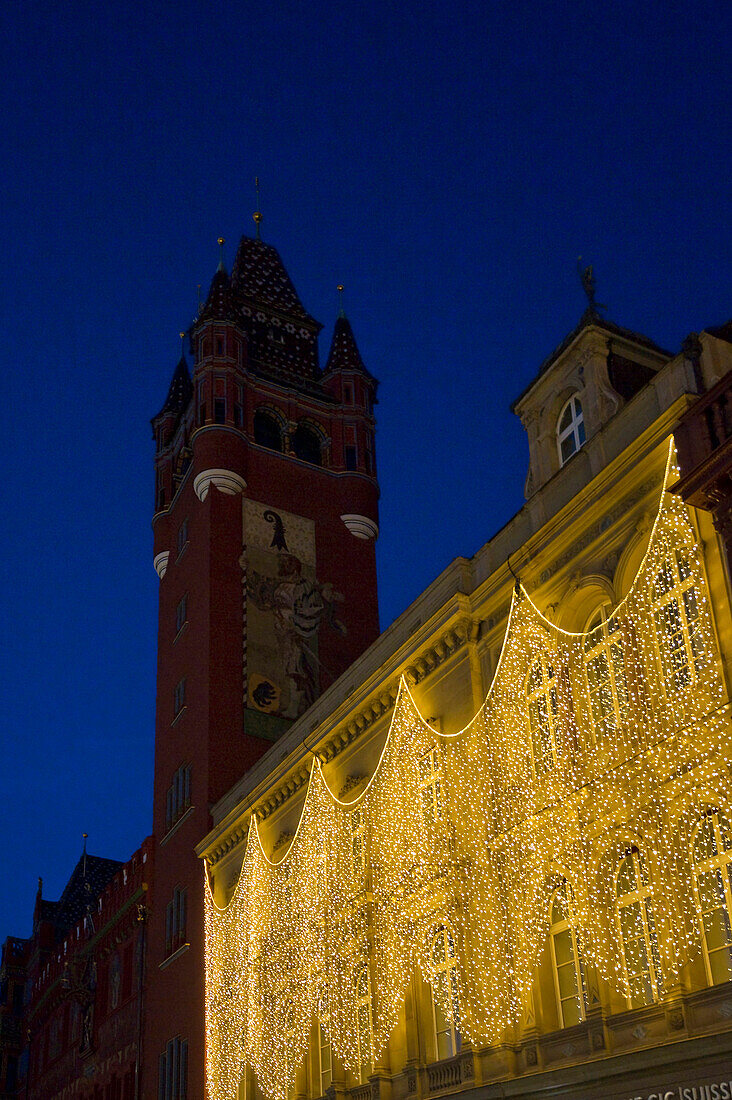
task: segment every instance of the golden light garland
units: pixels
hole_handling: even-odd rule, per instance
[[[517,584],[493,684],[479,713],[459,735],[442,736],[422,718],[403,679],[381,759],[366,789],[352,802],[340,802],[330,791],[316,757],[296,835],[278,863],[266,857],[253,814],[241,873],[229,905],[220,909],[206,890],[206,1021],[208,1089],[211,1100],[233,1100],[247,1063],[268,1098],[286,1100],[308,1048],[312,1021],[318,1020],[344,1066],[357,1076],[368,1073],[387,1045],[416,966],[459,1021],[462,1034],[479,1048],[500,1042],[507,1028],[520,1023],[549,931],[551,891],[567,882],[561,896],[586,964],[626,995],[628,990],[622,943],[616,923],[616,875],[622,859],[637,850],[646,908],[627,908],[639,936],[653,924],[653,965],[665,990],[675,986],[681,968],[701,947],[691,845],[705,812],[732,804],[730,727],[700,553],[685,506],[664,490],[646,553],[627,596],[607,619],[589,633],[571,634],[550,623]],[[430,947],[435,929],[449,927],[455,949],[456,990],[436,974]],[[671,445],[665,483],[674,471]],[[706,804],[703,792],[713,792],[714,806]]]

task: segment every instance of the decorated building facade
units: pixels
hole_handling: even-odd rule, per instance
[[[674,354],[602,317],[590,299],[588,310],[513,405],[529,436],[525,506],[472,559],[457,559],[281,737],[212,808],[214,827],[197,847],[206,881],[207,1080],[209,1100],[304,1098],[521,1097],[716,1099],[732,1096],[732,729],[729,701],[732,654],[730,579],[726,555],[732,327],[704,330]]]

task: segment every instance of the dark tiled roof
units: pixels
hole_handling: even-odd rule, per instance
[[[236,312],[233,305],[230,280],[222,264],[218,268],[213,277],[207,299],[196,320],[196,324],[206,320],[236,320]]]
[[[335,325],[331,346],[325,368],[325,373],[344,370],[358,371],[367,377],[372,378],[365,366],[357,346],[350,322],[345,316],[339,316]]]
[[[176,415],[186,408],[193,392],[193,388],[185,357],[181,356],[172,377],[165,403],[157,415],[152,420],[156,420],[165,413],[170,412]]]
[[[732,319],[719,326],[710,327],[710,325],[703,330],[716,338],[732,343]]]
[[[236,294],[252,303],[273,309],[313,326],[320,327],[303,307],[277,250],[272,246],[258,239],[243,237],[240,242],[232,270],[231,285]]]
[[[542,363],[537,373],[531,381],[511,404],[511,411],[515,411],[517,405],[522,399],[533,387],[538,380],[581,333],[585,329],[593,326],[613,336],[619,336],[629,340],[643,347],[656,352],[671,359],[672,353],[662,348],[649,338],[625,328],[601,316],[596,309],[587,308],[582,316],[577,326],[571,331]]]
[[[53,918],[58,935],[62,934],[85,915],[87,904],[94,904],[104,888],[124,864],[120,861],[89,855],[82,855],[68,882],[60,899],[56,904],[56,912]]]

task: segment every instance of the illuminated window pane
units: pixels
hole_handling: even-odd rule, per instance
[[[461,1042],[459,1022],[459,1004],[454,943],[450,931],[441,925],[433,934],[431,953],[433,966],[432,991],[433,1016],[437,1059],[452,1057],[460,1050]]]
[[[641,1007],[658,999],[661,991],[660,974],[660,958],[652,896],[648,879],[640,852],[634,848],[622,859],[616,878],[616,914],[623,955],[627,994],[631,1007]]]
[[[674,551],[664,562],[655,579],[653,588],[654,618],[666,687],[669,692],[687,687],[693,680],[702,645],[699,627],[699,614],[698,597],[693,570],[685,551]]]
[[[553,897],[551,909],[550,939],[560,1024],[563,1028],[580,1022],[584,1018],[587,1008],[587,999],[584,966],[571,916],[571,893],[566,882],[558,887]]]
[[[527,679],[527,697],[529,726],[535,773],[540,776],[549,771],[555,766],[557,758],[558,709],[558,696],[554,669],[551,663],[542,657],[533,664]]]
[[[694,838],[692,850],[696,873],[697,897],[702,928],[708,979],[712,985],[732,979],[732,860],[730,824],[722,813],[709,814],[701,823]]]

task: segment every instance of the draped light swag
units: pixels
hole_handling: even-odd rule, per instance
[[[267,858],[252,814],[242,870],[229,905],[220,909],[206,889],[206,1024],[208,1084],[211,1100],[233,1100],[247,1063],[267,1097],[284,1100],[308,1049],[311,1026],[317,1018],[343,1065],[357,1073],[362,1062],[379,1059],[397,1022],[405,991],[415,966],[431,981],[430,933],[441,923],[451,927],[457,959],[457,1011],[463,1036],[479,1047],[498,1043],[528,1009],[535,967],[548,935],[550,892],[565,879],[580,951],[600,976],[625,992],[622,953],[614,920],[615,872],[632,844],[642,851],[654,898],[662,978],[667,987],[677,980],[680,968],[700,947],[689,844],[712,791],[718,806],[730,805],[730,726],[698,545],[687,511],[678,498],[664,490],[646,553],[627,596],[594,636],[564,632],[548,621],[517,584],[498,667],[485,702],[469,725],[455,736],[442,736],[422,718],[403,679],[378,767],[364,792],[349,804],[334,797],[315,757],[299,826],[289,849],[276,863]],[[608,652],[604,707],[609,719],[597,725],[597,680],[587,662],[595,644],[604,639]],[[371,988],[372,1033],[362,1000]],[[665,482],[676,473],[671,442]],[[426,774],[433,781],[429,799],[422,794]],[[436,996],[448,987],[435,981]]]

